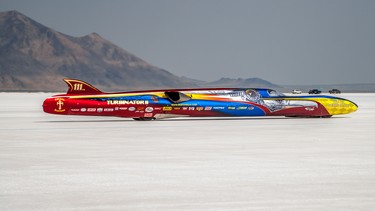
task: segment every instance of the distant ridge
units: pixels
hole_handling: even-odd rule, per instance
[[[236,79],[228,78],[221,78],[221,79],[211,82],[207,82],[201,85],[208,87],[232,87],[230,88],[237,87],[244,87],[261,88],[271,88],[275,89],[280,88],[282,87],[268,81],[258,78],[250,78],[244,79],[240,78]]]
[[[85,80],[105,90],[115,90],[147,88],[190,87],[196,87],[196,85],[188,80],[174,75],[167,71],[151,65],[134,55],[106,40],[99,35],[94,33],[81,37],[72,37],[56,31],[41,24],[16,11],[0,12],[0,90],[48,91],[63,90],[67,89],[62,79],[66,77]]]

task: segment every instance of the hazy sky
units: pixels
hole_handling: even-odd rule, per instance
[[[327,84],[350,83],[375,83],[375,0],[312,0],[308,1],[300,0],[177,0],[72,0],[55,1],[51,0],[0,0],[0,11],[17,10],[43,24],[66,34],[74,36],[82,36],[94,32],[152,64],[181,76],[210,81],[224,77],[239,78],[259,77],[278,84]]]

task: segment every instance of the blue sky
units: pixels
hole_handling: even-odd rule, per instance
[[[291,84],[296,85],[311,84],[368,83],[375,83],[375,1],[355,0],[313,0],[309,1],[299,0],[180,0],[73,0],[56,1],[48,0],[0,0],[0,11],[17,10],[39,22],[56,30],[72,36],[83,36],[94,32],[152,64],[167,70],[176,75],[209,81],[217,80],[222,77],[239,78],[259,77],[278,84]]]

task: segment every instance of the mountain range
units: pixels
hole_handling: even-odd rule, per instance
[[[16,11],[0,12],[0,90],[46,90],[50,91],[67,89],[61,78],[76,78],[84,80],[100,87],[104,87],[111,90],[121,89],[146,88],[188,87],[197,86],[184,78],[176,76],[165,70],[152,65],[103,38],[99,35],[94,33],[81,37],[74,37],[58,32],[39,23]]]
[[[179,88],[212,87],[264,87],[278,89],[283,91],[292,88],[291,86],[280,86],[259,78],[238,79],[222,78],[213,82],[208,82],[177,76],[168,71],[150,64],[138,57],[108,41],[96,33],[92,33],[82,37],[75,37],[64,34],[39,23],[17,11],[0,12],[0,91],[66,91],[66,86],[62,80],[64,78],[74,78],[83,80],[92,84],[105,91],[133,90],[142,89]],[[365,87],[375,91],[375,84]]]

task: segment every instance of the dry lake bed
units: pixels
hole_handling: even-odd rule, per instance
[[[239,118],[184,118],[144,122],[112,117],[56,116],[42,113],[42,101],[52,93],[0,93],[0,210],[198,210],[315,210],[375,210],[375,94],[343,94],[338,96],[350,99],[359,105],[358,111],[349,115],[337,116],[328,119],[271,117]]]

